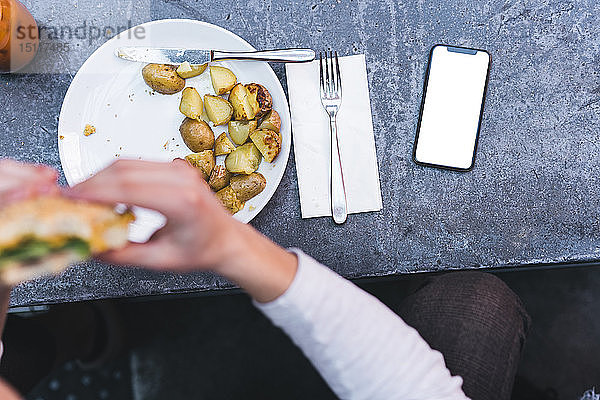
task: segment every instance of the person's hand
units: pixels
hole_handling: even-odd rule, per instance
[[[55,194],[59,192],[59,188],[57,184],[57,171],[49,166],[20,163],[10,159],[2,159],[0,162],[0,207],[4,206],[10,203],[26,199],[38,195],[42,195]]]
[[[130,244],[125,248],[100,255],[102,259],[115,264],[138,265],[156,269],[164,269],[184,272],[196,269],[209,269],[216,268],[228,242],[228,238],[235,222],[225,211],[199,173],[184,160],[176,160],[172,163],[161,163],[127,160],[119,160],[93,177],[68,191],[67,195],[87,200],[110,204],[122,203],[144,207],[161,212],[167,219],[166,225],[153,236],[150,241],[144,244]]]
[[[57,194],[59,193],[59,187],[57,183],[57,178],[58,174],[56,170],[47,166],[22,163],[9,159],[0,159],[0,208],[4,207],[12,203],[27,199],[35,196]],[[10,288],[1,285],[0,290],[0,309],[2,308],[8,295]],[[2,327],[0,323],[0,332]]]
[[[101,259],[116,264],[144,266],[148,268],[184,272],[196,270],[213,270],[243,287],[258,301],[268,301],[277,297],[285,291],[295,275],[297,265],[296,256],[282,249],[248,226],[237,221],[224,209],[197,170],[183,160],[176,160],[172,163],[161,163],[127,160],[119,160],[95,176],[71,189],[67,194],[76,198],[111,204],[123,203],[160,211],[167,219],[167,224],[145,244],[130,244],[123,249],[101,254]]]
[[[0,207],[19,201],[40,195],[58,194],[59,190],[57,183],[57,171],[50,167],[39,165],[20,163],[10,159],[0,159]],[[0,285],[0,336],[4,327],[6,314],[8,307],[11,287]],[[1,393],[5,389],[0,389]]]

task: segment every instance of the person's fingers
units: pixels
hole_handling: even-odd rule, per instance
[[[191,166],[186,160],[179,158],[175,158],[172,162],[172,164],[177,166],[183,169],[186,169],[192,171],[197,174],[200,179],[201,186],[202,186],[208,191],[206,192],[211,192],[210,186],[208,184],[203,178],[203,174],[200,170],[195,167]]]
[[[57,173],[55,170],[43,167],[36,167],[24,165],[16,166],[12,164],[5,164],[7,167],[0,167],[0,191],[15,190],[20,188],[29,187],[37,188],[40,192],[44,192],[47,188],[57,186]]]
[[[34,196],[37,192],[36,188],[28,187],[22,187],[18,188],[4,192],[5,193],[0,193],[0,197],[3,203],[10,203],[15,202],[29,198]]]
[[[98,191],[102,191],[102,189],[97,187],[98,182],[105,184],[125,185],[138,183],[162,185],[167,186],[180,185],[184,186],[189,184],[191,180],[199,180],[198,175],[195,170],[186,163],[182,164],[178,163],[160,163],[126,160],[128,161],[118,161],[88,180],[83,182],[75,187],[78,190],[86,189],[91,192]]]
[[[174,249],[165,242],[161,241],[151,241],[144,244],[131,243],[124,248],[103,253],[97,256],[98,259],[112,264],[122,265],[139,266],[151,269],[162,270],[170,269],[177,266],[178,255],[174,253]]]
[[[152,162],[133,160],[120,160],[115,162],[85,181],[75,186],[74,191],[86,189],[92,192],[95,190],[102,191],[96,187],[98,183],[106,184],[111,182],[115,184],[125,184],[143,181],[161,183],[176,183],[180,181],[178,171],[172,168],[172,164],[168,163]]]
[[[54,168],[46,165],[40,164],[36,164],[38,165],[32,165],[31,168],[31,172],[36,174],[38,177],[53,181],[56,181],[58,177],[58,171]]]
[[[0,162],[0,174],[4,177],[9,176],[23,178],[34,178],[48,180],[53,180],[55,181],[58,175],[57,171],[53,168],[42,164],[27,164],[18,162],[11,159],[2,159]]]
[[[200,181],[202,186],[209,192],[212,192],[212,190],[206,181],[203,177],[203,172],[201,171],[197,168],[192,166],[189,162],[184,159],[180,158],[176,158],[172,161],[172,165],[174,165],[178,167],[179,168],[190,171],[194,171],[194,172],[198,177]]]
[[[184,159],[180,158],[176,158],[172,161],[172,165],[173,164],[187,165],[190,166],[188,162]]]
[[[165,213],[178,214],[187,203],[198,201],[198,191],[186,190],[201,185],[202,180],[195,170],[184,167],[175,167],[170,164],[130,161],[112,165],[88,180],[72,188],[67,192],[67,196],[111,204],[124,203],[149,208]]]
[[[6,206],[12,203],[18,202],[24,200],[41,195],[54,195],[59,193],[59,186],[37,186],[35,187],[26,187],[9,190],[4,191],[0,190],[0,207]]]
[[[163,245],[159,243],[160,237],[166,229],[166,226],[153,233],[146,243],[135,243],[129,242],[125,248],[110,250],[95,256],[97,259],[114,264],[123,265],[145,266],[143,262],[147,256],[152,256],[154,252],[158,252]]]
[[[2,206],[38,195],[46,195],[58,193],[59,189],[56,181],[58,174],[56,170],[47,166],[20,163],[9,159],[4,159],[0,161],[0,205]]]
[[[193,207],[194,199],[190,198],[174,200],[173,196],[178,196],[177,192],[161,186],[149,186],[141,184],[134,184],[125,186],[113,185],[98,185],[105,191],[88,191],[84,190],[76,192],[71,191],[66,192],[67,196],[89,201],[114,205],[114,204],[123,203],[132,206],[137,206],[158,211],[170,218],[178,216],[182,212],[184,208],[190,211],[190,207]]]

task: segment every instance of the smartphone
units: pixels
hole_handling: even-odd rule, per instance
[[[431,50],[426,74],[413,154],[413,159],[416,164],[460,171],[469,171],[473,169],[489,76],[491,57],[487,51],[483,50],[443,45],[435,45]]]

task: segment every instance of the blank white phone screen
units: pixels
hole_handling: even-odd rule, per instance
[[[490,60],[489,54],[485,52],[451,47],[438,45],[433,48],[430,60],[429,75],[423,105],[420,125],[415,152],[415,161],[423,163],[466,170],[472,167],[482,105]]]

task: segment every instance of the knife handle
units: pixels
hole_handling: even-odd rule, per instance
[[[290,63],[297,62],[304,62],[313,61],[315,58],[315,52],[310,49],[281,49],[277,50],[257,51],[250,52],[228,51],[211,51],[211,57],[212,61],[225,60],[252,60],[274,62],[286,62]]]

